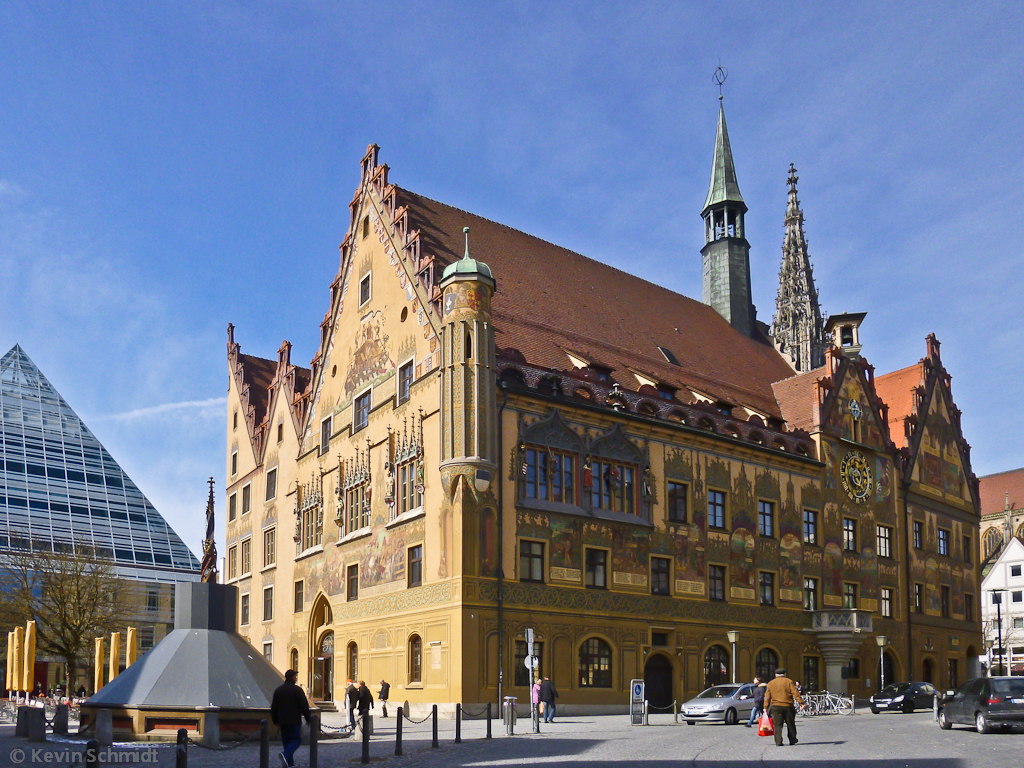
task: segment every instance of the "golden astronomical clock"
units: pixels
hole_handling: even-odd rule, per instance
[[[866,501],[871,491],[872,479],[869,464],[864,454],[859,451],[853,450],[845,455],[840,465],[840,475],[844,489],[852,500],[857,503],[862,503]]]

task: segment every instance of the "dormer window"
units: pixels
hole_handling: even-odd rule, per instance
[[[590,363],[589,368],[596,376],[599,381],[606,382],[610,379],[611,369],[604,366]]]
[[[675,388],[665,385],[659,385],[657,389],[658,389],[658,394],[661,399],[668,400],[672,400],[675,395]]]

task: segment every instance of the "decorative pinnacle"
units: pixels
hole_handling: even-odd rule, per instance
[[[465,226],[463,229],[465,236],[465,248],[464,259],[468,260],[470,259],[469,244],[468,244],[470,228],[469,226]]]
[[[722,87],[728,76],[728,70],[721,66],[721,61],[719,61],[719,65],[713,73],[713,81],[718,85],[720,92],[720,102],[723,98]]]

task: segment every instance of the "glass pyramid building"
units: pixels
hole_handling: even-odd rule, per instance
[[[0,361],[0,521],[0,550],[29,550],[61,552],[91,551],[113,562],[121,577],[152,582],[192,581],[198,579],[199,561],[20,347],[16,344]]]

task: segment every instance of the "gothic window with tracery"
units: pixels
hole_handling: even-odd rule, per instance
[[[526,468],[525,489],[526,498],[545,500],[572,504],[576,504],[575,481],[575,474],[577,458],[576,454],[564,450],[548,449],[541,447],[527,447],[525,451],[525,464]]]
[[[385,501],[390,507],[390,519],[394,520],[398,516],[414,511],[422,507],[424,490],[422,412],[422,408],[417,416],[413,416],[411,429],[407,429],[407,423],[404,419],[401,433],[394,434],[393,460],[388,466],[388,477],[386,482],[387,494]]]
[[[322,481],[317,478],[312,478],[308,484],[301,484],[298,489],[296,514],[297,518],[295,540],[300,546],[300,551],[305,551],[321,544],[323,532],[323,506]]]
[[[366,451],[357,451],[355,458],[343,462],[339,459],[339,475],[337,491],[338,508],[335,522],[342,530],[340,535],[344,536],[359,530],[369,527],[371,503],[371,478],[368,441]]]

